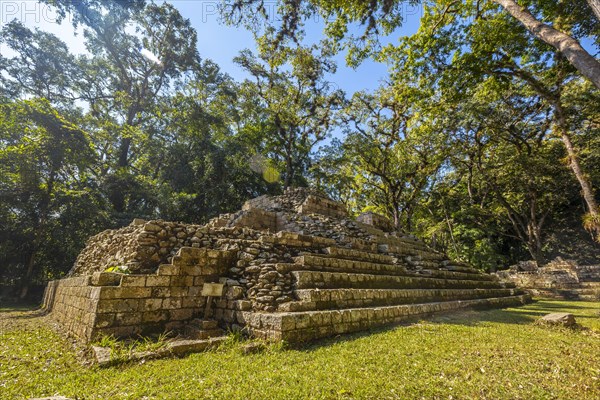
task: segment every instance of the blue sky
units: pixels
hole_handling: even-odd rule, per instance
[[[242,79],[246,76],[242,70],[231,61],[243,48],[255,49],[253,35],[245,29],[222,25],[220,21],[217,9],[218,0],[176,0],[171,2],[180,12],[184,17],[189,19],[198,33],[198,47],[201,55],[218,63],[225,72],[237,79]],[[373,61],[366,61],[356,69],[345,66],[344,55],[340,54],[337,58],[338,70],[332,80],[342,89],[349,93],[365,89],[375,90],[381,80],[387,77],[387,66]],[[420,8],[407,5],[405,9],[405,25],[393,35],[386,39],[386,41],[396,42],[401,35],[409,35],[417,31],[421,13]],[[307,40],[311,42],[317,42],[322,37],[323,21],[316,18],[306,22]]]
[[[255,49],[254,39],[251,33],[244,29],[221,24],[217,8],[221,0],[175,0],[171,2],[181,13],[184,17],[189,19],[198,33],[198,50],[202,57],[211,59],[219,65],[222,70],[238,80],[246,77],[244,71],[231,61],[244,48]],[[54,11],[46,5],[33,0],[0,0],[0,25],[16,18],[29,27],[36,27],[55,34],[68,44],[74,53],[84,52],[83,39],[81,34],[76,36],[70,23],[66,21],[60,25],[56,23]],[[375,90],[382,79],[387,78],[387,66],[370,60],[366,61],[356,69],[345,66],[344,55],[340,54],[337,58],[339,71],[330,79],[340,88],[351,94],[359,90]],[[420,9],[407,5],[404,11],[405,22],[404,26],[384,41],[395,43],[400,36],[412,34],[417,30],[421,14]],[[306,22],[307,40],[317,42],[322,34],[323,22],[316,19]],[[7,52],[6,48],[0,47],[0,53]]]

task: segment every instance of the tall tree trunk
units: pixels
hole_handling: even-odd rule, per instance
[[[391,207],[390,208],[392,212],[393,223],[396,230],[396,231],[400,231],[400,216],[399,205],[393,200],[389,200],[388,207]]]
[[[579,162],[579,158],[571,140],[566,124],[565,115],[560,102],[556,102],[555,106],[557,126],[563,142],[565,146],[569,160],[569,164],[582,189],[582,194],[587,206],[591,221],[587,224],[587,228],[595,234],[597,240],[600,238],[600,219],[599,208],[590,182],[582,170]]]
[[[35,267],[35,259],[37,252],[37,245],[34,241],[32,250],[27,264],[27,268],[23,277],[22,276],[22,281],[19,294],[19,299],[21,300],[25,299],[29,292],[30,287],[33,274]]]
[[[566,34],[556,29],[537,20],[527,9],[520,5],[514,0],[492,0],[496,3],[500,5],[516,19],[522,23],[534,36],[557,49],[580,73],[591,81],[596,87],[600,89],[600,62],[585,50],[578,41]],[[598,3],[598,0],[588,0],[589,3]]]
[[[131,144],[131,138],[126,137],[121,139],[118,151],[117,166],[117,176],[119,180],[121,176],[120,174],[122,170],[126,170],[129,165],[129,151]],[[112,188],[109,198],[116,212],[124,212],[126,207],[126,189],[122,182],[118,181],[118,184]]]
[[[600,0],[587,0],[588,5],[590,6],[597,18],[600,22]]]
[[[286,171],[284,184],[284,188],[286,188],[286,189],[291,186],[293,181],[294,176],[293,160],[291,156],[287,154],[286,155]]]
[[[130,146],[131,146],[131,138],[127,137],[122,139],[119,147],[118,162],[117,164],[118,168],[127,168],[129,163],[129,158],[128,158]]]

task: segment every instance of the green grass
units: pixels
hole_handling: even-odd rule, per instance
[[[274,344],[257,354],[243,355],[240,341],[232,340],[220,349],[183,358],[141,362],[102,369],[82,364],[85,359],[72,343],[49,329],[47,319],[25,312],[0,312],[0,399],[14,399],[59,395],[84,399],[289,399],[301,398],[332,399],[404,399],[408,398],[443,399],[596,399],[600,398],[600,303],[555,301],[544,300],[519,308],[450,314],[412,324],[360,335],[343,336],[300,348],[286,349]],[[561,311],[572,312],[585,329],[579,330],[541,326],[533,323],[540,315]]]

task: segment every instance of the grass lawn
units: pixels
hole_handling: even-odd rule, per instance
[[[81,399],[291,399],[299,398],[338,399],[439,399],[600,399],[600,303],[543,300],[520,308],[448,314],[412,324],[366,334],[344,336],[293,349],[271,344],[263,353],[244,355],[241,350],[243,343],[234,340],[219,349],[178,359],[169,359],[132,363],[103,369],[83,363],[85,355],[50,327],[46,317],[40,317],[34,312],[0,309],[0,400],[59,395]],[[541,314],[564,311],[574,313],[578,322],[587,329],[573,330],[540,326],[533,323]]]

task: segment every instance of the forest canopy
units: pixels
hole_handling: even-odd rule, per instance
[[[600,41],[600,2],[596,0],[558,1],[535,0],[430,1],[288,0],[278,2],[278,18],[270,18],[263,0],[225,1],[221,10],[224,21],[255,36],[256,48],[241,51],[234,61],[247,76],[237,80],[199,52],[197,32],[172,4],[140,1],[46,0],[64,20],[82,30],[86,53],[75,54],[60,37],[14,20],[0,26],[0,46],[10,50],[0,57],[0,285],[18,287],[24,297],[29,287],[66,274],[91,234],[129,224],[133,218],[174,220],[202,224],[218,214],[238,210],[245,200],[264,194],[275,194],[290,186],[312,186],[345,203],[353,214],[371,210],[389,217],[398,229],[416,235],[451,256],[487,270],[505,267],[520,260],[532,259],[543,263],[558,255],[592,263],[599,254],[600,214],[596,189],[600,180],[600,64],[597,57]],[[333,83],[337,54],[344,54],[350,66],[369,60],[387,64],[390,73],[377,89],[345,93]],[[396,34],[404,19],[402,4],[418,5],[422,11],[418,32],[407,37]],[[323,36],[317,44],[306,40],[306,21],[316,15],[323,17]]]

